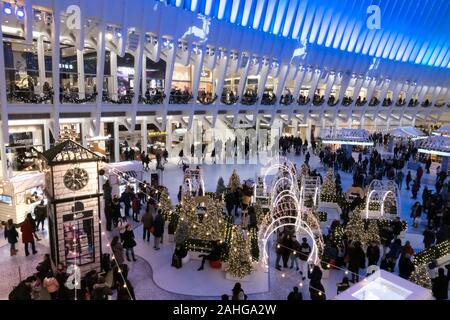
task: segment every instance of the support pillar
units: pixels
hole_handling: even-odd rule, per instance
[[[141,152],[144,151],[147,153],[148,137],[147,128],[147,119],[143,119],[141,125],[141,140],[142,138],[141,144],[142,144],[141,148]]]
[[[114,120],[114,157],[115,162],[120,162],[120,151],[119,134],[119,124],[117,120]]]
[[[117,68],[117,55],[114,51],[110,51],[110,61],[111,81],[111,97],[114,101],[118,99],[118,87]]]
[[[7,156],[5,142],[4,142],[2,130],[0,130],[0,148],[1,164],[2,176],[3,180],[8,180],[9,178],[9,174],[7,164]]]
[[[49,125],[48,121],[45,121],[44,124],[44,144],[45,150],[51,149],[50,148],[50,138],[49,129]]]
[[[141,79],[142,83],[141,88],[141,94],[144,98],[145,96],[145,95],[147,87],[147,69],[146,71],[147,65],[147,58],[145,54],[143,54],[142,57],[142,69],[141,67],[142,72]]]
[[[81,50],[77,49],[77,63],[78,77],[78,81],[79,99],[84,99],[86,91],[85,86],[85,80],[84,65],[84,61],[83,50]]]
[[[174,156],[170,153],[172,153],[172,122],[170,117],[168,117],[166,126],[166,130],[167,134],[166,137],[166,150],[168,151],[169,157],[170,157]]]
[[[45,68],[45,52],[43,36],[39,36],[38,40],[37,41],[37,54],[38,60],[39,78],[38,82],[39,82],[38,88],[38,92],[39,94],[43,93],[43,86],[45,82],[46,77]]]

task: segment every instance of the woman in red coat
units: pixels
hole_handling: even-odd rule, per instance
[[[31,214],[27,214],[27,216],[25,220],[21,225],[20,229],[22,234],[22,241],[24,244],[25,251],[25,255],[27,256],[29,255],[28,244],[31,243],[31,246],[33,254],[37,253],[34,240],[35,225],[32,217]]]

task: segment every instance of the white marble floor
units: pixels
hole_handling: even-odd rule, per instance
[[[155,279],[155,272],[162,270],[166,273],[165,277],[170,277],[171,273],[166,270],[175,269],[170,266],[170,259],[173,246],[165,241],[166,243],[160,253],[155,255],[152,246],[139,240],[136,250],[139,261],[130,263],[130,281],[134,284],[136,293],[138,299],[217,299],[219,290],[203,290],[212,294],[197,294],[204,288],[208,287],[211,274],[194,270],[197,265],[191,262],[185,266],[191,268],[196,272],[189,272],[189,282],[196,288],[191,291],[184,288],[175,292],[171,292],[170,288],[162,289],[173,279]],[[43,240],[37,243],[38,255],[24,257],[23,246],[19,243],[19,254],[14,257],[9,257],[9,245],[3,244],[0,248],[0,274],[5,275],[0,282],[0,299],[7,299],[8,293],[19,280],[33,273],[37,264],[42,258],[44,253],[48,253],[48,233],[41,233]],[[249,178],[254,179],[256,175],[260,173],[260,166],[256,165],[235,164],[220,164],[212,165],[207,159],[208,164],[201,165],[204,174],[206,191],[215,191],[218,179],[221,175],[227,183],[233,169],[236,169],[242,181]],[[298,286],[300,282],[300,275],[291,269],[280,271],[270,268],[269,275],[269,290],[264,293],[249,294],[249,299],[285,299],[294,286]],[[413,203],[410,192],[402,189],[401,218],[408,221],[408,229],[404,240],[410,240],[414,249],[418,251],[423,249],[421,233],[424,227],[424,223],[417,229],[413,229],[410,214],[410,209]],[[162,178],[163,184],[169,188],[171,199],[176,202],[178,189],[183,180],[182,169],[176,164],[178,159],[173,158],[166,166]],[[336,283],[340,281],[344,275],[343,271],[332,270],[328,279],[324,279],[323,282],[328,298],[332,298],[336,292]],[[344,190],[349,186],[351,179],[350,174],[341,173]],[[425,175],[424,180],[428,182],[428,187],[434,189],[434,175]],[[288,156],[299,168],[303,161],[303,157]],[[320,168],[317,157],[312,156],[310,162],[313,168]],[[222,293],[230,293],[231,283],[226,287],[222,287]],[[303,287],[304,297],[309,298],[306,282]],[[141,239],[141,227],[136,229],[137,238]],[[272,252],[269,264],[274,265],[274,254]],[[116,231],[105,234],[109,239]],[[149,181],[149,175],[145,178]],[[180,294],[190,292],[190,294]],[[245,283],[243,285],[245,291]]]

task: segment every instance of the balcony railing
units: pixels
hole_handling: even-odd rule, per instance
[[[298,105],[306,105],[310,102],[310,98],[302,95],[301,94],[297,100]]]
[[[261,105],[274,105],[276,103],[277,99],[275,94],[270,94],[264,93],[261,100]]]
[[[215,94],[213,98],[211,95],[212,94],[206,94],[202,95],[199,95],[197,98],[197,102],[198,102],[203,105],[210,105],[214,103],[217,99],[219,97]]]
[[[280,101],[281,104],[284,105],[290,105],[294,102],[294,98],[292,94],[285,94],[287,95],[282,95]]]
[[[172,91],[169,98],[169,104],[187,104],[190,102],[193,97],[191,93],[187,91]]]
[[[348,106],[352,104],[353,103],[353,99],[350,97],[344,96],[343,100],[342,101],[342,105],[344,106]]]
[[[256,104],[259,99],[259,97],[255,94],[244,94],[241,100],[241,103],[244,105],[252,105]]]

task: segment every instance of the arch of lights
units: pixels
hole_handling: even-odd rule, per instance
[[[295,175],[295,169],[290,161],[287,160],[283,165],[279,163],[270,165],[265,172],[264,179],[265,180],[269,171],[277,168],[281,171],[288,172],[288,176],[282,176],[278,175],[272,183],[271,194],[271,212],[263,222],[258,235],[260,251],[262,255],[261,263],[266,270],[268,269],[268,262],[267,243],[274,232],[281,228],[289,226],[295,227],[295,234],[305,234],[311,238],[313,244],[311,253],[307,260],[317,264],[320,260],[319,256],[323,248],[323,241],[319,222],[313,210],[301,210],[301,192],[299,192],[297,179]]]

